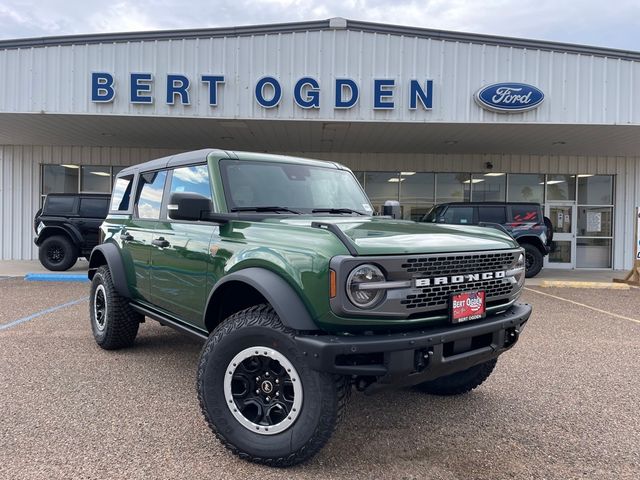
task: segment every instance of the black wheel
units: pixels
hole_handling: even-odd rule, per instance
[[[72,243],[68,237],[61,235],[57,235],[46,238],[39,247],[39,259],[42,265],[49,270],[56,271],[62,271],[67,270],[73,266],[76,262],[78,257],[78,252],[76,246]]]
[[[543,254],[536,246],[526,243],[522,245],[525,251],[525,277],[530,278],[535,276],[541,271],[543,264]]]
[[[293,340],[294,331],[283,326],[275,312],[266,304],[240,311],[228,318],[212,332],[202,351],[197,374],[198,397],[203,414],[213,432],[225,446],[241,458],[257,463],[280,467],[295,465],[308,459],[318,452],[330,438],[345,407],[351,388],[347,378],[312,370]]]
[[[435,395],[449,396],[463,394],[471,391],[483,383],[490,375],[494,369],[498,359],[494,359],[487,362],[477,365],[466,370],[416,385],[415,388],[423,392]]]
[[[98,345],[104,349],[111,350],[131,346],[137,334],[140,322],[143,320],[143,316],[132,309],[128,300],[117,293],[108,266],[101,266],[97,270],[92,280],[90,295],[90,316],[93,335]]]

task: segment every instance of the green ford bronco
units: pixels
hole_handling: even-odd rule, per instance
[[[479,386],[493,372],[498,356],[513,346],[532,312],[529,305],[517,303],[525,278],[524,252],[510,236],[493,228],[418,223],[373,215],[372,205],[350,170],[336,163],[289,157],[208,149],[163,158],[121,170],[115,182],[109,213],[101,228],[101,242],[91,253],[89,275],[91,280],[90,315],[94,339],[104,350],[132,346],[140,324],[147,317],[205,341],[197,372],[197,392],[204,418],[222,443],[241,458],[278,467],[300,463],[318,452],[333,433],[353,387],[367,394],[389,386],[412,386],[428,394],[459,395]]]

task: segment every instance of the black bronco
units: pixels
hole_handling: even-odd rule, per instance
[[[36,235],[34,242],[39,247],[39,259],[42,265],[49,270],[56,271],[64,271],[72,267],[80,256],[88,258],[92,250],[98,243],[98,237],[99,227],[107,216],[110,194],[48,194],[45,200],[43,208],[36,213],[34,219],[34,228]]]
[[[550,251],[552,239],[552,228],[550,220],[543,216],[541,207],[539,203],[517,202],[453,202],[435,205],[422,220],[425,222],[468,225],[482,225],[492,227],[500,226],[500,230],[505,230],[525,249],[526,271],[526,278],[535,277],[541,270],[543,266],[543,259]]]

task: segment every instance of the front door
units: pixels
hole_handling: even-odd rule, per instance
[[[545,259],[545,268],[563,268],[568,269],[575,268],[576,248],[576,230],[577,226],[576,211],[576,205],[568,203],[550,203],[545,206],[545,215],[550,219],[553,226],[553,241],[549,255]]]

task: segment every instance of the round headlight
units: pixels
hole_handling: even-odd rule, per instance
[[[523,286],[525,278],[525,255],[521,253],[517,261],[515,266],[515,270],[519,272],[515,274],[516,281],[519,287]]]
[[[349,275],[347,279],[346,286],[347,295],[350,301],[356,306],[363,309],[370,308],[377,304],[384,295],[384,289],[377,289],[375,284],[379,282],[385,282],[386,279],[383,273],[377,266],[370,264],[364,264],[355,268]]]

